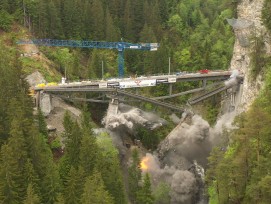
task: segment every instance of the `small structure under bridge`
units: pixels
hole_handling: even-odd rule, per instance
[[[85,81],[65,83],[65,82],[57,85],[49,86],[35,87],[36,97],[36,105],[41,108],[43,112],[48,113],[53,109],[52,104],[52,97],[59,97],[66,100],[79,101],[83,101],[99,103],[112,103],[116,105],[120,102],[128,102],[141,101],[146,102],[169,109],[175,112],[183,112],[186,108],[162,101],[165,99],[181,96],[186,94],[190,94],[198,92],[206,92],[199,96],[188,101],[188,104],[193,105],[216,94],[229,89],[233,86],[239,85],[241,77],[234,83],[229,84],[223,83],[231,78],[232,72],[230,71],[214,71],[203,74],[199,73],[180,73],[172,75],[164,75],[143,77],[131,78],[124,78],[107,80]],[[134,89],[138,90],[139,88],[148,87],[154,87],[160,84],[167,84],[169,87],[168,95],[157,97],[148,97],[140,95],[137,91],[128,91]],[[201,81],[201,86],[195,89],[190,90],[178,93],[172,93],[172,86],[176,83],[186,82],[188,81]],[[99,93],[97,96],[88,98],[86,93]],[[215,81],[211,85],[207,85],[207,81]]]

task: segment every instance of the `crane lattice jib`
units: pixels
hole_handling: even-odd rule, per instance
[[[151,51],[155,51],[158,49],[159,45],[158,43],[139,43],[117,42],[113,42],[93,41],[89,41],[69,40],[65,40],[43,39],[33,39],[31,40],[23,40],[16,42],[19,44],[33,44],[43,46],[73,47],[86,48],[108,49],[117,49],[118,51],[118,61],[119,77],[123,77],[124,75],[124,50],[127,49],[140,50]]]

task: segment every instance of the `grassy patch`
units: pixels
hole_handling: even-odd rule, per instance
[[[44,77],[46,81],[51,82],[55,82],[59,81],[61,77],[60,74],[57,73],[49,68],[48,69],[48,65],[43,61],[35,58],[25,57],[20,57],[19,59],[22,64],[23,72],[26,74],[30,74],[36,71],[39,71]]]

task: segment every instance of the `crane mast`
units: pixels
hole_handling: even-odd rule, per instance
[[[88,48],[105,49],[117,49],[118,51],[118,69],[119,77],[123,77],[124,75],[124,53],[125,49],[139,50],[146,51],[155,51],[158,49],[159,45],[158,43],[140,43],[118,42],[114,42],[94,41],[90,41],[70,40],[66,40],[46,39],[33,39],[29,40],[21,40],[16,43],[19,44],[33,44],[41,46],[47,46],[68,47]]]

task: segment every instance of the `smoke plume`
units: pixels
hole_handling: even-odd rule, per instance
[[[102,122],[102,124],[104,124],[107,129],[113,130],[121,126],[124,126],[131,130],[133,129],[135,125],[140,125],[146,127],[151,130],[161,126],[167,122],[156,115],[152,113],[148,113],[136,108],[123,104],[116,104],[110,103],[109,106],[107,113]]]
[[[221,134],[224,128],[235,128],[231,126],[235,113],[230,113],[223,115],[213,129],[207,122],[198,115],[184,114],[180,120],[173,115],[171,119],[180,122],[165,139],[160,144],[157,150],[153,154],[147,153],[144,161],[147,167],[143,172],[150,172],[154,189],[160,182],[167,183],[170,189],[171,204],[204,204],[207,202],[203,192],[204,181],[203,183],[204,171],[203,167],[207,166],[207,158],[213,145],[218,144],[221,140]],[[152,129],[167,123],[154,114],[145,112],[137,108],[121,104],[118,105],[110,104],[107,114],[103,120],[103,123],[107,129],[112,130],[111,134],[115,144],[119,149],[123,156],[127,150],[123,145],[123,140],[119,139],[128,131],[133,131],[135,125],[141,125]]]

